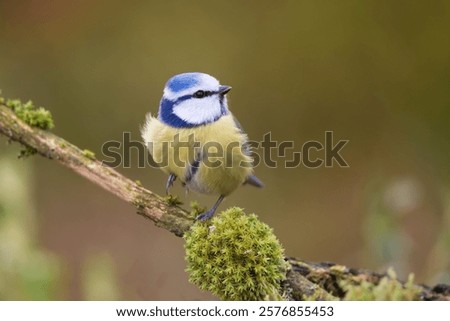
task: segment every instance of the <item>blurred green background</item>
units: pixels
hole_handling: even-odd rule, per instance
[[[255,172],[267,185],[263,190],[244,187],[225,201],[221,209],[236,205],[256,214],[274,229],[289,255],[312,261],[330,261],[380,271],[392,265],[402,279],[412,271],[420,283],[450,282],[450,35],[450,1],[444,1],[151,1],[41,1],[0,1],[0,86],[5,97],[29,99],[52,110],[56,125],[54,132],[81,147],[93,150],[101,160],[101,145],[108,140],[120,140],[124,131],[131,131],[133,139],[140,140],[139,129],[147,112],[156,112],[164,84],[174,74],[191,71],[207,72],[233,88],[229,96],[230,107],[252,139],[257,140],[270,130],[275,140],[293,140],[298,148],[307,140],[323,140],[325,130],[334,131],[335,139],[351,140],[341,152],[351,167],[308,169],[301,166],[295,169],[258,167]],[[0,299],[95,299],[160,300],[214,299],[187,282],[182,240],[136,215],[133,208],[54,162],[36,156],[25,160],[17,160],[18,146],[0,138]],[[118,169],[155,192],[163,193],[166,177],[158,169],[137,169],[137,156],[133,154],[132,169]],[[216,199],[193,194],[187,195],[179,186],[173,190],[187,202],[195,199],[210,206]]]

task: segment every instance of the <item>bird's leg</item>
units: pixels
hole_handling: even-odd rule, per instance
[[[177,177],[175,174],[170,174],[167,181],[166,186],[166,195],[169,195],[169,188],[173,186],[173,184]]]
[[[209,219],[213,216],[217,209],[217,208],[223,200],[226,197],[223,195],[221,195],[212,208],[205,212],[201,214],[196,217],[196,220],[201,221],[205,221]]]

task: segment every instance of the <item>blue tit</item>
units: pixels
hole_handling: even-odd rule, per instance
[[[217,79],[205,73],[194,72],[179,74],[169,79],[165,86],[157,117],[148,114],[141,132],[144,141],[153,159],[165,173],[169,175],[166,187],[166,194],[177,177],[187,189],[201,193],[219,195],[218,199],[212,208],[198,216],[197,220],[203,221],[211,218],[214,214],[222,200],[240,186],[247,183],[257,187],[263,187],[262,183],[253,173],[253,167],[248,138],[241,126],[228,109],[226,94],[232,89],[228,86],[221,85]]]

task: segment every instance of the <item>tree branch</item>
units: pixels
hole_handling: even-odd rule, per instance
[[[328,299],[327,294],[341,299],[345,297],[345,290],[342,283],[360,285],[365,282],[375,285],[379,284],[383,278],[391,278],[387,273],[379,273],[363,269],[349,268],[345,266],[329,262],[323,262],[317,263],[305,261],[289,257],[287,259],[291,266],[291,270],[287,276],[291,288],[298,291],[304,295],[311,296],[306,283],[301,287],[297,287],[298,280],[307,280],[312,284],[321,288],[324,292],[313,292],[313,295],[317,300]],[[450,285],[440,284],[433,287],[423,285],[417,285],[420,300],[428,301],[441,300],[450,300]],[[297,295],[293,297],[298,300],[302,298]],[[405,284],[404,281],[399,283]]]
[[[13,111],[4,105],[0,105],[0,133],[13,140],[35,151],[46,158],[55,160],[70,169],[123,200],[136,206],[139,214],[153,221],[159,226],[168,230],[178,236],[182,236],[184,232],[188,230],[193,221],[189,216],[187,212],[179,207],[170,205],[161,197],[142,187],[113,169],[105,166],[99,161],[93,158],[90,154],[65,140],[45,130],[30,126],[17,117]]]
[[[193,221],[188,212],[177,206],[169,205],[164,199],[122,175],[113,169],[105,166],[90,153],[82,150],[62,138],[42,129],[30,126],[16,116],[13,110],[0,103],[0,133],[47,158],[58,162],[123,200],[136,206],[137,213],[153,221],[157,225],[181,237],[192,225]],[[361,270],[349,269],[343,266],[325,263],[311,263],[291,258],[287,258],[292,268],[288,273],[284,288],[291,298],[295,300],[300,300],[306,297],[314,297],[320,300],[342,298],[345,293],[340,284],[340,280],[350,280],[355,283],[359,280],[371,280],[376,284],[383,275]],[[421,295],[423,299],[432,300],[450,299],[449,287],[431,289],[423,286]]]

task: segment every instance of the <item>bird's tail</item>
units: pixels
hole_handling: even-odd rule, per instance
[[[249,175],[244,183],[245,184],[247,184],[260,188],[264,187],[264,183],[258,179],[255,175]]]

